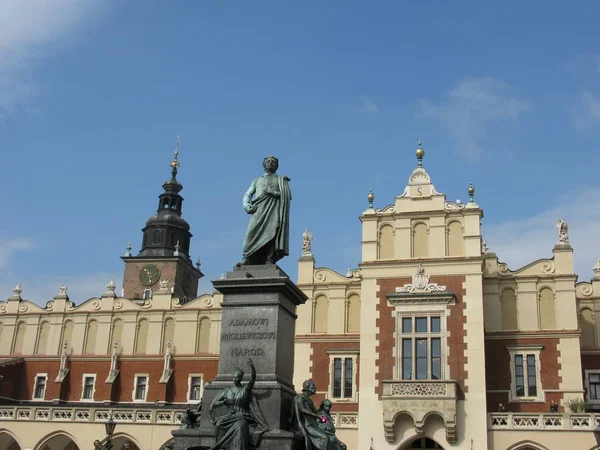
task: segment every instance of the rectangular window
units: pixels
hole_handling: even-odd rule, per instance
[[[342,367],[341,358],[334,358],[334,367],[333,390],[333,398],[341,398],[342,372]]]
[[[511,361],[510,367],[511,375],[511,382],[510,401],[514,402],[523,401],[544,401],[544,394],[539,384],[540,370],[540,351],[544,348],[540,345],[531,345],[511,346],[506,347],[510,355]]]
[[[45,395],[46,382],[47,378],[44,374],[44,376],[40,376],[38,375],[35,379],[34,395],[33,399],[44,399]]]
[[[516,394],[519,398],[525,396],[524,374],[523,361],[523,355],[515,355],[514,361],[515,367],[515,386]]]
[[[137,400],[145,401],[146,397],[147,389],[147,377],[145,376],[137,376],[136,379],[135,391],[135,395],[134,399]]]
[[[203,377],[197,376],[194,376],[190,377],[190,396],[189,400],[192,401],[199,401],[201,400],[202,378]]]
[[[331,398],[341,400],[346,399],[346,400],[354,398],[354,379],[355,361],[353,357],[336,357],[331,360],[331,366],[333,371],[331,392]]]
[[[95,379],[93,376],[85,376],[84,378],[82,394],[82,399],[85,400],[93,400],[94,387]]]
[[[596,373],[597,374],[589,374],[589,398],[592,400],[600,400],[600,374]]]
[[[352,382],[353,376],[353,360],[350,358],[345,358],[345,364],[344,387],[344,398],[352,398],[353,390]]]
[[[527,356],[527,373],[528,397],[536,397],[537,395],[536,369],[535,364],[535,355],[529,354]]]
[[[400,366],[400,375],[403,380],[435,380],[442,379],[442,325],[441,316],[418,316],[414,317],[401,317],[402,328],[400,344],[401,353]]]

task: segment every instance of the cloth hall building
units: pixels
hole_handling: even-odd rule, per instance
[[[313,378],[319,391],[313,398],[317,407],[324,398],[332,399],[337,436],[352,450],[457,449],[469,450],[596,449],[593,430],[600,422],[600,357],[596,312],[600,307],[600,260],[590,281],[577,281],[566,221],[557,221],[557,243],[542,260],[533,254],[531,263],[521,268],[510,268],[486,247],[480,230],[483,211],[476,202],[472,185],[469,203],[452,202],[436,190],[423,164],[424,150],[418,146],[416,168],[408,175],[408,186],[384,208],[374,208],[374,195],[368,195],[369,207],[360,215],[362,256],[355,269],[343,274],[316,265],[309,231],[304,232],[296,282],[310,299],[297,308],[294,384],[298,390],[305,379]],[[182,186],[176,178],[179,163],[174,160],[171,178],[164,184],[157,211],[144,226],[141,252],[135,255],[129,249],[124,257],[124,276],[121,294],[112,281],[101,296],[75,303],[63,285],[55,297],[42,306],[26,299],[20,284],[0,307],[0,450],[86,450],[104,436],[104,423],[111,415],[118,423],[113,442],[116,449],[157,450],[170,441],[184,411],[200,401],[204,384],[211,381],[217,372],[221,323],[220,293],[197,295],[198,283],[203,274],[190,258],[190,226],[182,217]]]

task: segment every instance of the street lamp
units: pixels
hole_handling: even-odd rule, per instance
[[[105,424],[106,437],[102,441],[96,440],[94,443],[94,450],[111,450],[113,446],[112,441],[112,436],[114,433],[117,423],[113,419],[111,415],[109,419]]]
[[[594,430],[593,429],[595,439],[597,444],[598,444],[598,448],[600,448],[600,424],[598,424]]]

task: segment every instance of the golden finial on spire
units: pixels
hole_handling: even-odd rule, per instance
[[[422,160],[424,156],[425,153],[423,149],[422,148],[422,142],[420,141],[419,140],[418,147],[415,152],[416,155],[418,160],[418,166],[421,167],[422,167]]]
[[[174,159],[171,163],[171,166],[175,169],[179,168],[180,167],[180,163],[178,162],[179,146],[180,141],[180,137],[181,136],[177,135],[176,142],[176,147],[174,153]]]

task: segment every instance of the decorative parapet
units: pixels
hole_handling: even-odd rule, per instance
[[[338,429],[358,429],[358,413],[336,412],[338,413],[332,413],[331,416],[332,417],[334,426]]]
[[[98,422],[103,425],[112,416],[117,423],[130,423],[154,425],[179,425],[184,409],[165,409],[161,410],[144,408],[110,408],[96,407],[92,408],[78,407],[71,408],[43,406],[0,406],[0,423],[8,421],[66,422],[89,423]]]
[[[457,382],[453,380],[414,381],[402,380],[383,381],[383,413],[385,437],[388,442],[395,442],[396,438],[393,425],[400,414],[409,414],[414,421],[416,433],[423,434],[426,415],[438,414],[444,421],[446,429],[446,440],[451,443],[456,442],[456,416],[457,394]]]
[[[540,430],[547,429],[558,430],[589,431],[593,430],[600,425],[600,414],[540,413],[488,413],[488,429],[493,430]]]

